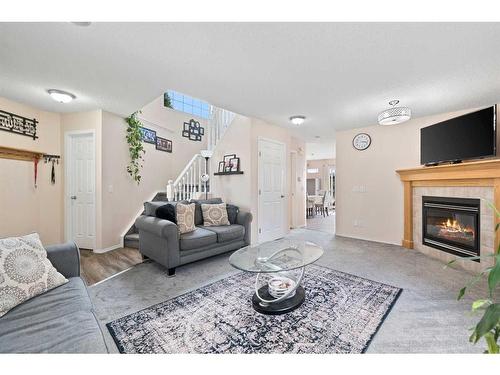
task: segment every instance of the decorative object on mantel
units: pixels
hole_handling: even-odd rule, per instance
[[[129,164],[127,167],[127,171],[135,181],[139,184],[141,179],[140,170],[142,166],[143,155],[145,151],[142,140],[143,133],[141,132],[142,125],[141,121],[137,117],[138,113],[142,113],[140,111],[136,111],[124,120],[128,123],[126,139],[129,146],[129,154],[131,159]]]
[[[38,137],[36,134],[36,128],[38,121],[35,119],[31,119],[2,110],[0,110],[0,130],[2,130],[30,137],[35,141]]]
[[[202,137],[204,134],[204,128],[202,127],[201,126],[199,122],[193,119],[192,119],[188,122],[184,122],[184,128],[183,126],[182,136],[188,138],[193,141],[202,141]]]
[[[158,136],[156,138],[156,149],[162,151],[172,153],[172,141]]]
[[[157,134],[156,136],[156,131],[143,127],[141,127],[142,139],[143,142],[151,144],[156,144],[156,140]]]

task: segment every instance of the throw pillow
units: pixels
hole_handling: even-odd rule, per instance
[[[65,284],[68,280],[56,270],[47,257],[47,254],[40,241],[38,234],[35,233],[21,237],[15,237],[0,239],[0,317],[4,315],[11,309],[25,301],[61,285]]]
[[[203,219],[203,226],[215,226],[230,225],[227,214],[226,203],[221,203],[219,204],[201,204]]]
[[[227,208],[228,219],[230,223],[231,224],[235,224],[237,220],[237,216],[239,212],[239,207],[231,204],[227,204],[226,208]]]
[[[155,212],[155,216],[162,219],[168,220],[174,223],[176,223],[176,213],[175,206],[171,204],[165,204],[165,205],[158,207]]]
[[[188,204],[184,204],[178,203],[176,206],[176,219],[180,234],[191,232],[196,229],[194,218],[195,212],[195,203]]]

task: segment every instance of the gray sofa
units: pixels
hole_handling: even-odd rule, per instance
[[[176,267],[212,256],[241,248],[250,244],[252,213],[239,211],[232,224],[227,226],[204,226],[201,211],[201,203],[223,203],[219,197],[207,200],[190,200],[196,204],[195,220],[196,230],[192,232],[179,235],[179,231],[177,225],[170,221],[156,217],[156,209],[167,202],[146,202],[144,214],[136,219],[135,225],[139,232],[139,250],[142,255],[166,267],[170,276],[174,276]],[[169,202],[174,205],[178,202]]]
[[[92,304],[84,280],[80,277],[80,256],[78,247],[72,243],[46,247],[48,258],[57,270],[67,278],[69,282],[27,301],[16,307],[0,318],[0,353],[104,353],[108,352],[100,326],[95,316]]]

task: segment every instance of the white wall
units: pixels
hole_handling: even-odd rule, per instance
[[[470,109],[452,113],[448,113],[415,119],[399,125],[389,126],[382,126],[378,125],[362,128],[336,132],[336,226],[338,235],[389,243],[400,245],[403,237],[403,187],[398,176],[395,171],[399,169],[416,167],[420,165],[420,128],[434,124],[475,110]],[[355,135],[362,132],[367,133],[372,137],[372,142],[369,148],[363,151],[357,151],[352,146],[352,140]],[[365,192],[359,192],[360,187],[364,187]],[[356,220],[359,226],[353,225]]]
[[[0,238],[38,232],[44,244],[53,244],[63,241],[62,204],[62,164],[55,165],[56,182],[53,186],[50,181],[51,171],[51,164],[44,164],[42,159],[38,165],[38,188],[34,188],[34,167],[33,162],[4,159],[0,159]],[[37,128],[38,139],[34,140],[29,137],[0,130],[0,146],[22,149],[58,155],[62,153],[60,141],[61,121],[59,114],[44,111],[0,97],[0,109],[29,118],[36,118],[39,122]]]
[[[287,169],[285,194],[288,199],[286,206],[287,214],[284,225],[288,228],[293,225],[298,226],[305,226],[305,143],[293,137],[287,129],[270,124],[260,120],[237,115],[233,122],[217,146],[211,161],[212,171],[216,171],[219,163],[226,154],[236,154],[240,159],[240,168],[244,173],[243,175],[211,176],[213,196],[221,197],[224,201],[238,205],[243,210],[253,213],[252,232],[252,242],[256,243],[258,239],[259,218],[258,205],[258,139],[262,137],[285,143],[287,159],[286,161]],[[301,178],[293,186],[291,180],[291,152],[297,153],[297,166],[296,175]]]

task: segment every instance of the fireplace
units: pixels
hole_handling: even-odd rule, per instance
[[[423,226],[422,235],[422,244],[456,255],[466,257],[479,255],[480,249],[480,199],[458,198],[451,198],[428,196],[422,196],[422,222]]]

